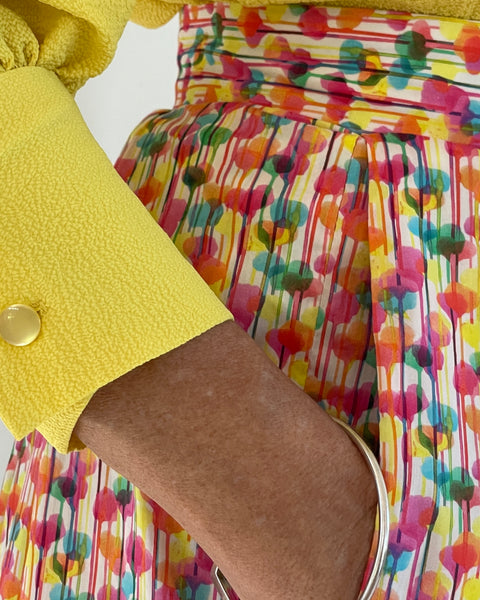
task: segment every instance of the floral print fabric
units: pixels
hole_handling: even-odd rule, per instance
[[[376,451],[388,487],[392,522],[388,559],[375,600],[480,599],[480,309],[480,82],[480,27],[478,23],[369,10],[279,5],[256,9],[216,4],[182,9],[176,107],[150,115],[133,131],[116,167],[153,216],[270,358],[325,409],[351,424]],[[87,450],[60,457],[37,433],[15,445],[0,499],[0,598],[205,600],[217,598],[210,579],[211,561],[172,518]]]

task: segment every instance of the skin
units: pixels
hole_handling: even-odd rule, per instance
[[[169,353],[139,367],[97,391],[78,423],[74,433],[109,465],[133,482],[177,519],[217,563],[242,600],[274,600],[289,598],[324,600],[354,600],[359,593],[373,534],[377,498],[373,478],[360,453],[345,433],[313,401],[286,378],[232,321],[222,324]]]

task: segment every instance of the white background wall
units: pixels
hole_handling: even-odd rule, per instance
[[[99,143],[113,162],[120,151],[129,133],[142,118],[155,109],[172,107],[174,98],[174,84],[177,72],[176,61],[176,40],[179,20],[175,19],[159,30],[147,30],[130,23],[120,41],[116,56],[111,66],[100,76],[88,82],[84,88],[77,93],[77,102],[87,123]],[[2,480],[12,445],[13,438],[0,420],[0,481]]]

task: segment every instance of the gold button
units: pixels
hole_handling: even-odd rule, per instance
[[[41,321],[39,315],[32,307],[21,304],[14,304],[3,310],[0,314],[0,337],[9,344],[15,346],[25,346],[30,344],[38,337],[41,327]]]

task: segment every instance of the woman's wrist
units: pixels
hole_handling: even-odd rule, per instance
[[[248,337],[232,323],[224,323],[187,344],[134,370],[96,393],[80,420],[75,433],[106,462],[125,476],[172,514],[214,559],[243,600],[278,600],[290,589],[292,598],[318,598],[320,589],[323,599],[355,599],[361,586],[373,532],[377,497],[373,479],[359,452],[347,436],[321,409],[270,363]]]

